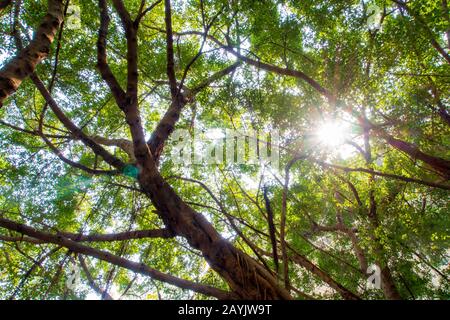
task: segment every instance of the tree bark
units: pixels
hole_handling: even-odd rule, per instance
[[[0,3],[0,12],[4,9],[8,7],[12,2],[12,0],[1,0]]]
[[[156,170],[150,170],[143,168],[139,176],[139,182],[143,191],[152,201],[165,225],[176,234],[185,238],[191,246],[201,252],[209,264],[229,285],[232,291],[241,299],[291,299],[289,293],[284,289],[278,286],[277,281],[272,275],[249,256],[234,247],[218,233],[206,219],[188,206],[164,180]]]
[[[62,0],[48,0],[48,10],[33,38],[29,45],[19,52],[19,54],[3,67],[0,71],[0,108],[6,99],[16,91],[24,79],[33,73],[37,65],[49,55],[51,45],[64,17],[64,8]]]

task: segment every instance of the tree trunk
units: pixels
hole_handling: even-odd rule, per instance
[[[385,297],[390,300],[401,300],[402,298],[400,295],[396,286],[386,259],[384,255],[383,247],[375,233],[373,232],[371,235],[373,242],[374,251],[376,256],[376,263],[381,269],[381,288],[383,291]],[[379,227],[379,222],[377,210],[377,206],[374,194],[372,189],[370,192],[370,205],[368,215],[370,221],[373,229],[374,230]],[[373,182],[373,177],[371,177],[371,181]]]
[[[202,215],[196,212],[187,205],[164,180],[156,170],[148,170],[143,168],[139,176],[139,181],[142,189],[145,193],[151,199],[164,223],[176,234],[187,239],[190,245],[201,252],[209,264],[229,285],[238,298],[243,299],[292,299],[289,293],[278,285],[276,280],[273,276],[250,257],[234,247],[231,243],[224,239]]]
[[[381,288],[386,298],[390,300],[402,300],[402,298],[399,293],[392,278],[390,269],[386,264],[381,270]]]

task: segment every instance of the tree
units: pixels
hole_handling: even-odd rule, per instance
[[[94,293],[104,299],[135,298],[302,299],[398,299],[443,298],[448,292],[448,197],[450,169],[448,106],[449,78],[448,8],[446,1],[372,1],[381,11],[380,29],[367,29],[367,1],[181,1],[159,0],[154,2],[117,0],[47,1],[47,5],[21,0],[1,2],[2,43],[0,78],[0,171],[0,262],[4,267],[0,276],[4,289],[0,298],[85,298]],[[199,165],[179,158],[176,128],[199,138],[201,130],[212,129],[259,132],[257,151],[261,161],[235,163],[240,151],[248,161],[251,138],[232,137],[231,145],[246,142],[220,163]],[[69,264],[81,267],[81,284],[67,285]],[[371,289],[366,285],[372,265],[379,269],[380,289]],[[279,166],[261,160],[264,149],[280,154]],[[216,158],[222,145],[213,145]],[[81,12],[80,17],[71,13],[74,6]],[[270,130],[272,139],[262,137]]]

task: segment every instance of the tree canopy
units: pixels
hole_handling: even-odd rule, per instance
[[[450,97],[450,15],[447,0],[329,0],[325,1],[265,0],[82,0],[0,0],[0,299],[439,299],[449,299],[449,281]],[[209,157],[223,151],[224,131],[256,133],[256,161],[250,161],[252,136],[232,137],[229,145],[238,147],[222,161],[194,163],[187,148],[179,151],[180,140],[192,138]],[[279,156],[267,162],[261,152]],[[215,140],[207,149],[207,138]]]

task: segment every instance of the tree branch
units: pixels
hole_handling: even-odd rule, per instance
[[[63,12],[64,8],[62,0],[49,0],[47,13],[36,32],[34,37],[27,47],[20,51],[21,52],[0,70],[0,108],[5,99],[16,91],[24,79],[33,73],[37,65],[48,56],[50,50],[50,46],[53,41],[57,31],[63,20]]]
[[[221,299],[229,299],[233,297],[231,293],[206,285],[196,283],[167,274],[151,268],[143,263],[139,263],[128,260],[105,251],[86,246],[64,237],[60,235],[55,235],[37,230],[29,226],[15,222],[11,220],[0,217],[0,226],[7,229],[21,233],[30,237],[42,240],[49,243],[53,243],[67,248],[74,252],[93,257],[147,276],[157,280],[171,284],[178,287]]]
[[[110,19],[108,13],[107,3],[106,0],[99,0],[100,14],[100,26],[98,35],[97,48],[97,66],[99,70],[102,77],[107,84],[111,91],[118,105],[121,106],[125,103],[125,93],[121,87],[117,80],[113,74],[107,62],[107,55],[106,51],[107,45],[107,37],[108,27]]]
[[[270,201],[268,197],[268,192],[267,187],[264,187],[263,194],[264,197],[267,214],[269,230],[269,233],[272,246],[272,256],[277,274],[278,274],[279,269],[279,265],[277,249],[276,231],[274,221],[274,215],[273,211],[271,207]],[[288,275],[284,274],[284,278],[285,284],[287,283],[288,284],[284,287],[287,289],[289,288],[289,280],[285,277]],[[285,261],[282,262],[285,263]]]
[[[180,94],[184,98],[172,101],[170,106],[156,127],[147,143],[148,143],[151,152],[155,160],[158,160],[162,152],[165,143],[175,128],[175,125],[179,119],[183,107],[188,103],[194,100],[196,95],[202,90],[214,82],[233,72],[240,65],[240,61],[233,64],[213,74],[198,85],[192,89],[186,89],[184,94],[180,92]]]
[[[345,172],[361,172],[378,176],[395,179],[401,181],[415,183],[428,186],[445,190],[450,190],[450,186],[442,184],[411,178],[397,175],[375,171],[370,169],[362,168],[352,168],[339,165],[335,165],[331,164],[321,161],[312,159],[312,160],[322,166],[327,167],[333,168],[341,170]]]
[[[100,156],[109,164],[117,169],[121,170],[125,167],[125,163],[115,157],[111,154],[105,149],[88,136],[73,123],[64,113],[59,107],[42,82],[37,75],[33,73],[30,77],[56,116],[59,120],[72,134],[76,138],[81,140],[84,144],[92,149],[94,153]]]
[[[12,0],[1,0],[0,3],[0,12],[4,9],[8,7],[12,2]]]
[[[106,300],[114,300],[109,293],[99,287],[95,282],[90,272],[82,255],[78,255],[78,259],[83,270],[89,283],[90,287],[102,297]]]

